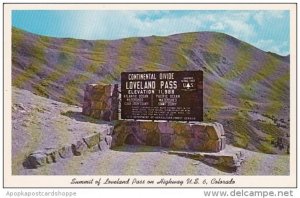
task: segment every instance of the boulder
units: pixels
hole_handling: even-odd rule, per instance
[[[105,141],[109,148],[111,148],[112,142],[112,137],[108,135],[106,136],[105,137]]]
[[[43,153],[45,152],[40,151],[36,151],[36,152],[31,153],[25,160],[23,164],[23,165],[25,168],[34,169],[47,164],[47,155]]]
[[[109,146],[105,140],[101,140],[99,143],[99,147],[100,151],[105,151],[109,149]]]
[[[242,160],[238,158],[235,154],[227,154],[219,155],[205,154],[202,159],[202,161],[206,162],[209,164],[216,165],[229,169],[236,169],[239,167],[240,167]]]
[[[230,172],[236,171],[241,165],[241,163],[245,160],[241,151],[237,151],[227,150],[225,149],[224,151],[217,153],[207,153],[199,152],[179,151],[169,151],[166,153],[176,155],[193,159],[201,161],[209,165],[214,166],[223,170]]]
[[[103,128],[104,134],[108,135],[112,135],[114,127],[109,125],[107,125],[107,126],[104,130]]]
[[[88,146],[82,141],[78,141],[74,144],[72,144],[72,151],[75,156],[79,156],[81,155],[88,150]]]
[[[83,136],[83,140],[86,144],[88,148],[91,148],[98,144],[100,141],[100,133],[95,133],[88,136],[84,137]]]
[[[97,152],[101,151],[99,144],[98,142],[98,144],[93,146],[94,147],[89,148],[89,150],[87,151],[92,152]]]
[[[58,148],[58,152],[60,156],[60,157],[64,159],[65,158],[69,158],[73,156],[72,148],[71,145],[64,145],[66,146],[62,146],[59,150]]]
[[[24,159],[23,166],[26,168],[37,168],[44,165],[52,163],[56,163],[58,160],[72,157],[73,156],[79,156],[84,154],[85,152],[90,151],[90,152],[103,151],[107,150],[111,147],[112,141],[112,137],[108,135],[106,135],[101,141],[100,137],[101,139],[100,133],[95,133],[85,137],[81,140],[71,145],[66,145],[59,148],[58,149],[54,148],[47,148],[33,152]]]
[[[47,157],[46,160],[47,158],[47,162],[48,164],[52,163],[56,163],[59,159],[60,158],[58,150],[57,150],[54,148],[45,148],[44,151],[44,155],[45,153]]]
[[[60,156],[58,150],[53,148],[45,148],[45,149],[32,152],[25,160],[23,164],[25,168],[37,168],[44,165],[57,162],[60,158]]]

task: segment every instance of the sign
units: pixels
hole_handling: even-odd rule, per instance
[[[203,71],[164,71],[162,72],[125,72],[121,73],[121,119],[157,120],[193,121],[203,121]]]

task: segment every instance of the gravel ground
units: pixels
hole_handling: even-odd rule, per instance
[[[34,95],[29,91],[13,88],[12,125],[13,123],[12,136],[12,173],[15,175],[289,175],[289,155],[272,155],[255,152],[238,148],[228,145],[228,149],[239,149],[245,151],[246,160],[242,165],[239,171],[235,173],[225,172],[216,168],[195,160],[174,155],[170,155],[163,152],[164,148],[156,147],[126,145],[104,152],[89,152],[82,156],[74,156],[73,158],[63,159],[55,163],[36,169],[26,169],[21,165],[25,157],[31,152],[42,148],[58,146],[71,143],[85,135],[92,133],[101,129],[105,123],[91,119],[81,115],[81,108],[76,106],[69,105]]]

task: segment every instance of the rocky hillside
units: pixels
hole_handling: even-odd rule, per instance
[[[184,70],[204,70],[204,121],[218,121],[224,125],[230,144],[252,150],[270,153],[286,153],[288,149],[289,129],[289,57],[283,57],[273,53],[263,51],[228,35],[214,32],[200,32],[179,34],[166,37],[155,36],[139,38],[130,38],[108,41],[100,40],[94,41],[71,39],[52,38],[36,35],[13,28],[12,33],[12,84],[19,88],[28,90],[40,96],[70,104],[81,105],[83,98],[83,88],[88,83],[120,83],[120,72],[125,71]]]

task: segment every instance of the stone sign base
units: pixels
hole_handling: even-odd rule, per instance
[[[36,168],[59,161],[66,158],[83,155],[87,152],[103,151],[126,144],[156,146],[167,148],[169,154],[175,154],[186,157],[191,157],[212,165],[220,165],[224,167],[234,168],[239,167],[241,160],[241,155],[233,154],[229,154],[224,151],[226,144],[226,139],[224,135],[224,130],[222,125],[218,123],[205,123],[201,122],[197,123],[169,122],[135,121],[123,121],[116,121],[115,126],[106,125],[103,130],[89,135],[75,142],[67,144],[59,148],[47,148],[32,152],[25,159],[23,164],[25,168]],[[199,153],[200,151],[206,153]]]
[[[124,144],[132,144],[152,146],[159,146],[172,149],[181,150],[190,150],[197,151],[214,152],[218,152],[224,149],[226,145],[226,140],[223,127],[220,123],[206,123],[202,122],[192,123],[179,122],[139,121],[133,121],[124,120],[116,122],[118,123],[115,125],[112,137],[112,147],[121,146]]]
[[[84,92],[84,99],[82,112],[83,114],[97,119],[101,119],[106,121],[110,121],[118,119],[118,84],[105,85],[97,84],[88,84],[85,89]]]

